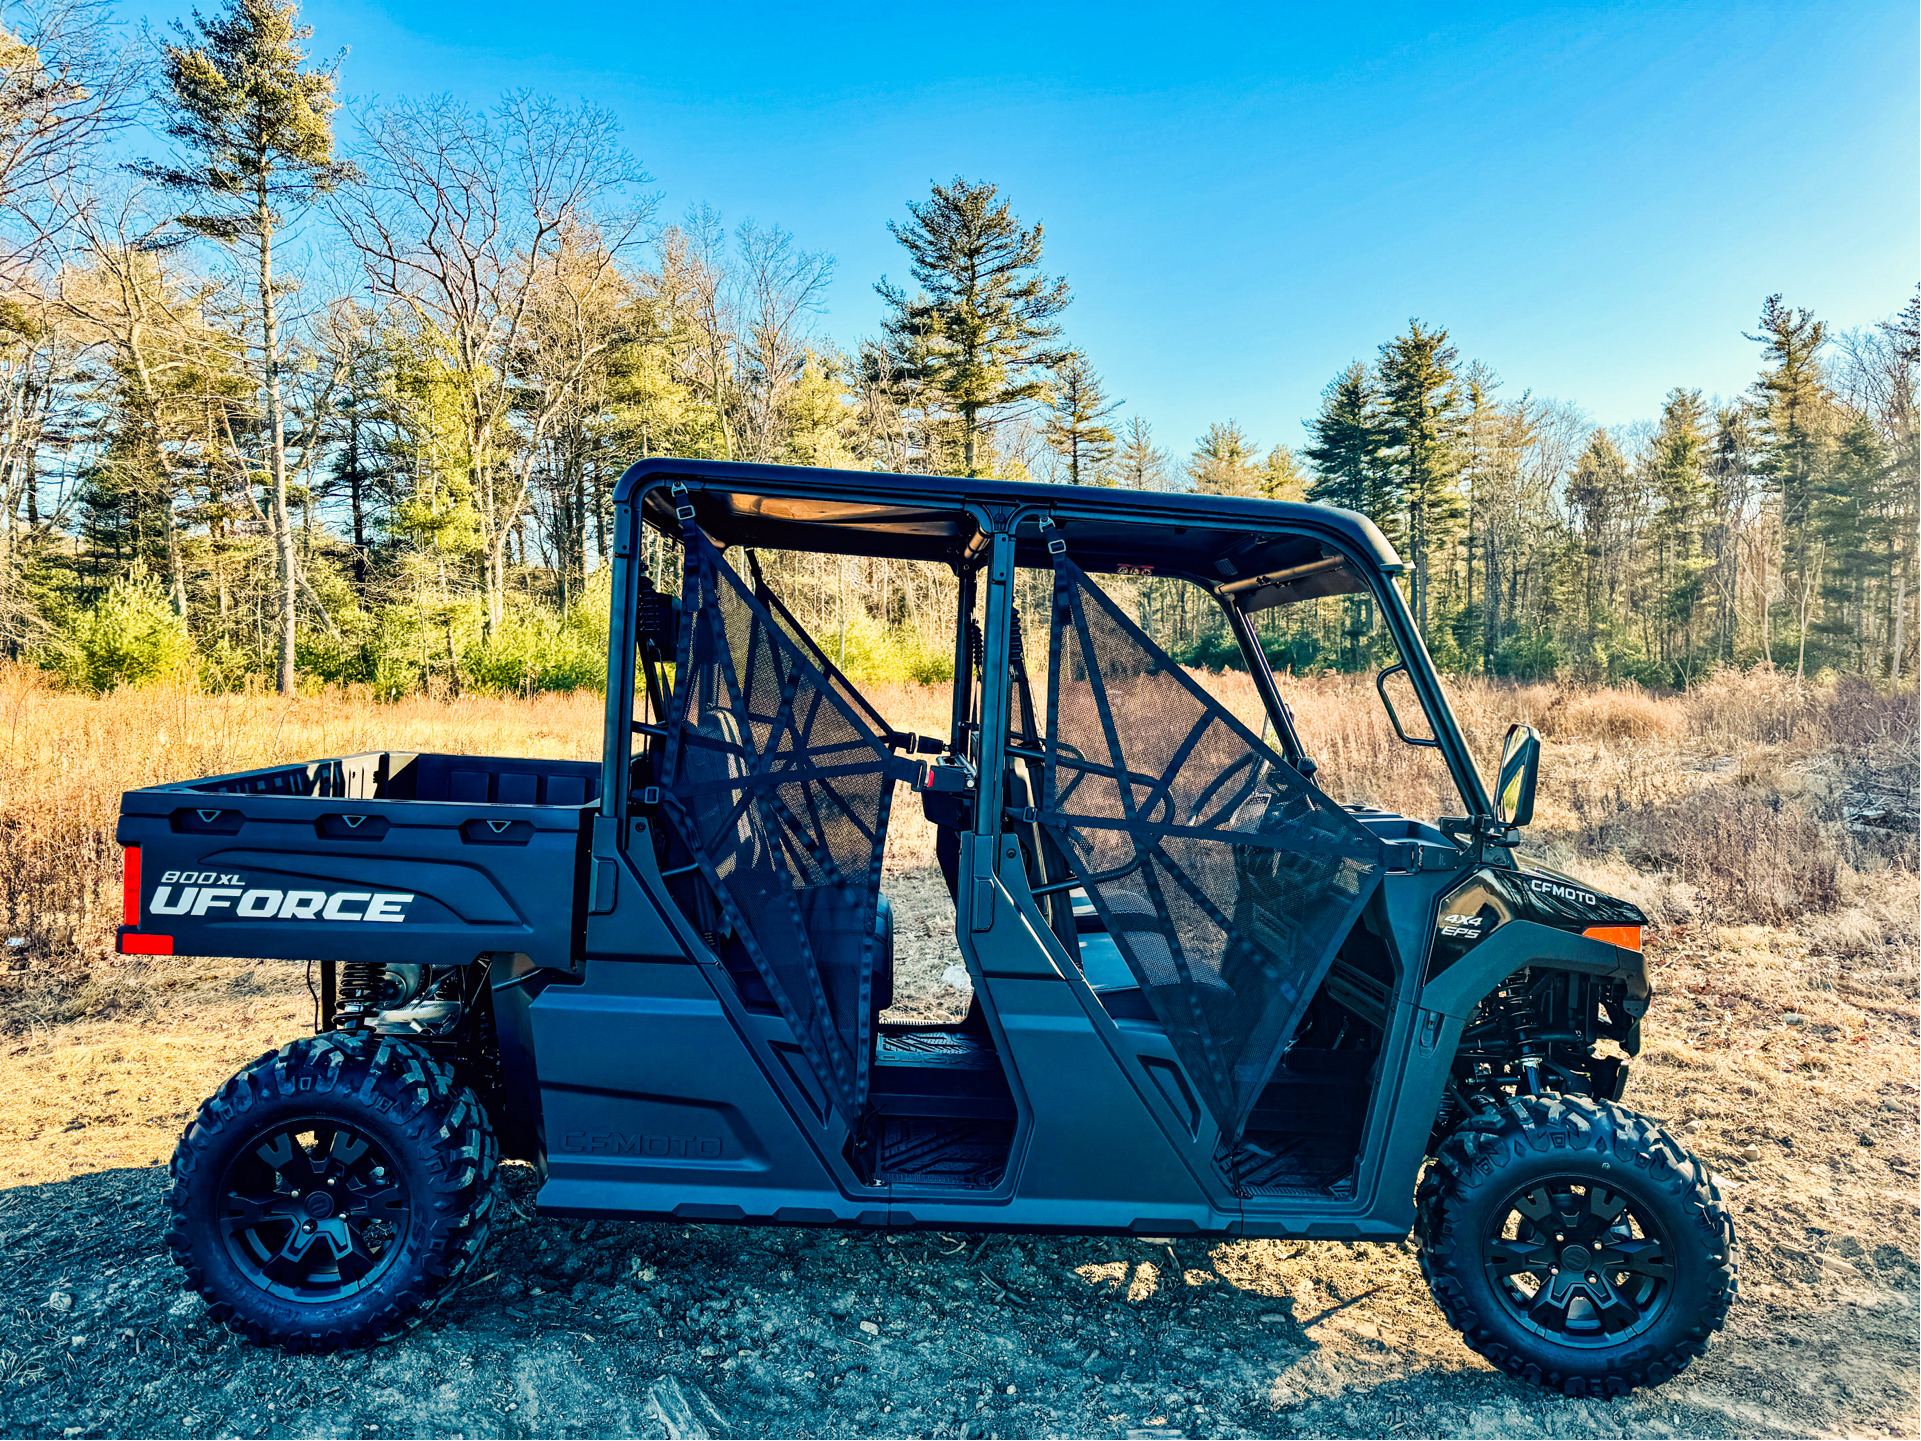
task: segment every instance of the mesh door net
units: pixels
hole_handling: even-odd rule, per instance
[[[1044,795],[1038,818],[1055,837],[1223,1132],[1234,1140],[1384,866],[1381,844],[1216,703],[1064,555],[1056,554]]]
[[[871,999],[882,854],[897,767],[880,727],[840,693],[701,533],[691,528],[686,537],[681,636],[661,803],[688,843],[734,935],[747,952],[830,1097],[849,1118],[858,1115],[867,1091],[873,1020]]]
[[[766,583],[756,557],[749,551],[748,558],[753,598],[781,628],[783,634],[800,649],[834,692],[892,747],[899,735],[891,729],[885,719],[834,663],[819,644],[806,631]]]

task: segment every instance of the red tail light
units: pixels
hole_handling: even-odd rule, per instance
[[[123,925],[137,927],[140,923],[141,897],[141,852],[139,846],[129,846],[123,851]]]
[[[174,954],[173,937],[164,935],[146,935],[137,932],[141,917],[141,852],[139,846],[126,847],[123,852],[123,926],[119,932],[117,949],[121,954],[170,956]]]

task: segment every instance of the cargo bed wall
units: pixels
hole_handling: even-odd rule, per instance
[[[388,799],[524,805],[577,806],[599,799],[600,766],[591,762],[399,752],[371,752],[330,760],[300,763],[224,775],[157,789],[191,791],[205,794],[306,796],[320,798]]]
[[[462,965],[487,952],[523,952],[542,965],[566,965],[574,953],[585,871],[583,819],[599,791],[599,767],[592,763],[384,752],[255,771],[126,793],[116,839],[128,849],[127,911],[120,949],[140,953]]]

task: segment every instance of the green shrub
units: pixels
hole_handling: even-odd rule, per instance
[[[1170,658],[1186,667],[1217,672],[1230,669],[1246,670],[1246,662],[1234,637],[1224,629],[1204,632],[1183,646],[1177,646],[1170,653]]]
[[[906,682],[939,683],[952,680],[953,658],[950,645],[927,645],[911,626],[884,627],[864,610],[849,616],[844,626],[816,631],[814,638],[830,660],[859,685]]]
[[[461,658],[464,682],[484,691],[528,693],[543,690],[604,690],[607,664],[607,579],[605,567],[590,579],[582,596],[563,616],[533,605],[510,613],[492,635],[483,637],[464,651]]]
[[[195,652],[183,620],[174,610],[162,584],[139,566],[127,576],[115,581],[98,604],[69,614],[47,658],[68,684],[97,691],[191,676]]]
[[[1552,680],[1563,662],[1560,652],[1552,637],[1541,634],[1513,636],[1504,641],[1489,659],[1488,670],[1491,675],[1526,681]]]
[[[201,689],[209,693],[237,692],[245,689],[249,675],[256,669],[256,657],[224,636],[220,636],[210,645],[203,648],[198,657],[198,676]]]

